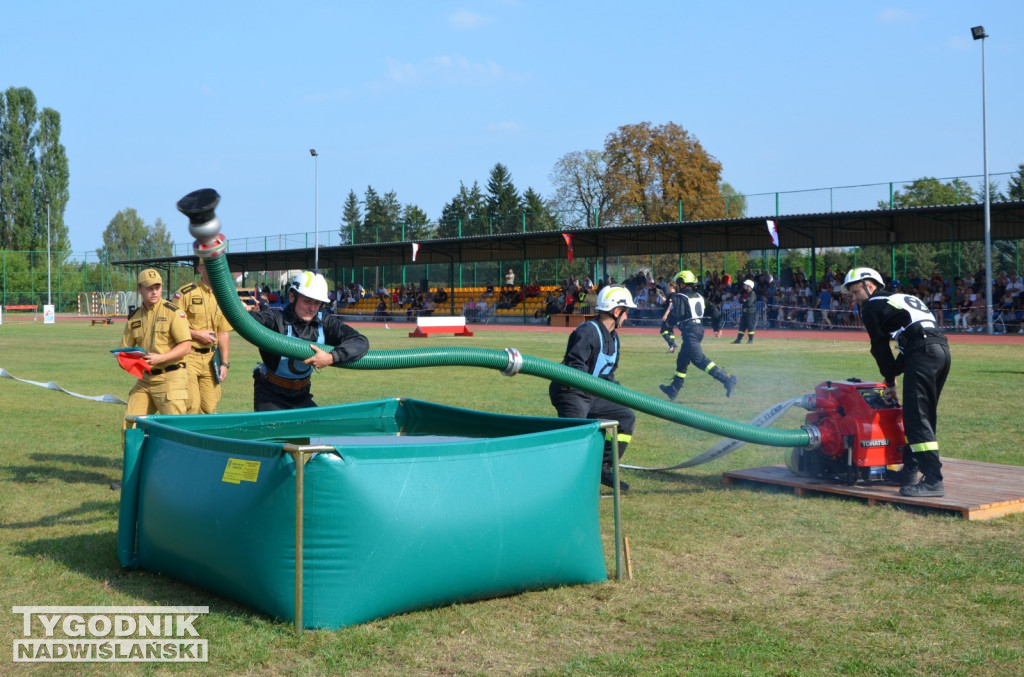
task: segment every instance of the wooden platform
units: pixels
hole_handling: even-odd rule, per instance
[[[723,483],[752,482],[792,487],[798,497],[810,492],[830,493],[864,499],[871,505],[885,502],[960,513],[966,520],[981,520],[994,518],[1024,511],[1024,467],[1011,466],[942,457],[945,494],[942,498],[912,498],[899,495],[899,486],[887,483],[858,484],[854,486],[823,480],[795,476],[783,465],[761,467],[723,473]]]

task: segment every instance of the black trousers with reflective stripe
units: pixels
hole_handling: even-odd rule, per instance
[[[636,417],[634,412],[627,407],[552,381],[549,387],[549,397],[560,418],[572,418],[614,420],[619,422],[619,435],[629,437],[633,433]],[[606,439],[604,448],[603,465],[610,465],[612,461],[612,441]],[[619,439],[617,445],[618,453],[621,459],[629,443]]]
[[[903,399],[903,420],[908,445],[936,442],[937,406],[942,390],[950,369],[951,361],[948,345],[943,341],[930,340],[906,348],[904,352]],[[915,452],[921,470],[928,480],[942,480],[937,445],[934,451]]]
[[[676,373],[686,374],[688,365],[691,364],[704,371],[712,361],[703,353],[702,344],[705,330],[701,322],[691,321],[680,325],[682,337],[682,346],[677,355],[676,364]]]

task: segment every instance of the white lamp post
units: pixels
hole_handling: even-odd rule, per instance
[[[318,160],[319,154],[315,149],[311,148],[309,152],[314,157],[315,169],[315,231],[314,254],[314,268],[315,272],[319,272],[318,257],[318,245],[319,241],[318,230]]]
[[[993,276],[991,252],[990,186],[987,147],[987,120],[986,97],[985,54],[985,38],[989,37],[982,26],[971,27],[972,36],[974,40],[982,40],[982,98],[983,120],[983,152],[984,174],[984,240],[986,275],[986,326],[988,335],[993,334],[993,309],[992,286]]]
[[[50,228],[50,200],[47,196],[45,200],[47,209],[47,280],[48,288],[47,305],[52,305],[51,290],[51,251]]]

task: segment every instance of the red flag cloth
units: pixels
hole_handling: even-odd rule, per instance
[[[132,352],[118,352],[117,359],[120,366],[138,379],[142,378],[144,373],[151,372],[152,369],[149,363],[144,359],[144,353]]]
[[[412,261],[415,262],[417,257],[418,252],[421,246],[417,243],[412,243]]]
[[[777,248],[779,245],[779,240],[778,233],[775,221],[771,220],[766,221],[769,233],[773,243]]]
[[[568,249],[567,256],[567,261],[571,264],[574,260],[574,255],[572,241],[572,235],[567,233],[562,233],[563,237],[566,243]]]

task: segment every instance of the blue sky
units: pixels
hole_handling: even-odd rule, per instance
[[[60,111],[71,173],[70,200],[65,216],[75,253],[99,248],[103,230],[118,211],[132,206],[149,225],[161,217],[178,243],[192,240],[174,202],[194,188],[214,187],[223,195],[219,213],[228,239],[314,231],[317,208],[320,236],[339,227],[343,202],[349,190],[394,190],[400,202],[416,204],[435,220],[463,183],[484,185],[495,162],[506,164],[518,189],[552,193],[549,175],[558,158],[572,151],[602,148],[605,136],[623,124],[678,122],[723,164],[723,179],[746,194],[982,174],[981,44],[971,40],[970,26],[985,25],[990,173],[1013,172],[1024,159],[1020,117],[1024,107],[1024,3],[1014,0],[875,2],[693,2],[689,0],[612,2],[505,0],[390,2],[153,2],[0,0],[4,29],[0,47],[0,87],[29,86],[41,106]]]

